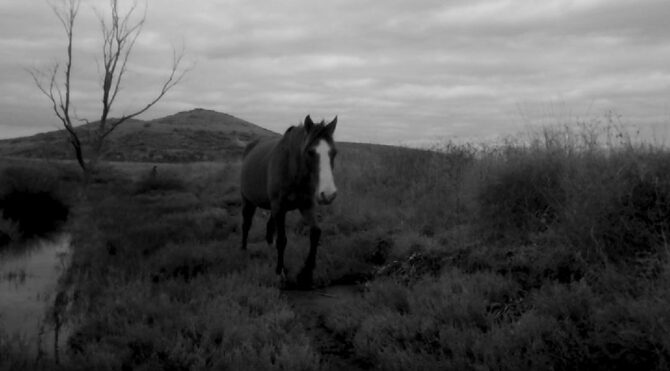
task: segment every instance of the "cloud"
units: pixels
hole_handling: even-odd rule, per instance
[[[421,142],[450,136],[479,137],[512,133],[524,125],[518,106],[544,107],[559,101],[576,111],[597,114],[611,108],[639,123],[656,123],[668,116],[670,42],[667,38],[666,14],[670,14],[670,4],[665,0],[639,2],[592,0],[569,1],[491,0],[461,1],[339,0],[320,3],[306,0],[270,1],[244,1],[172,0],[148,3],[147,21],[132,58],[119,110],[129,109],[153,96],[171,61],[172,49],[185,46],[188,61],[196,66],[146,117],[156,117],[195,107],[218,109],[281,132],[308,113],[326,118],[339,114],[338,135],[341,139],[393,143],[411,140]],[[62,28],[46,3],[0,0],[3,22],[0,26],[0,110],[12,113],[0,118],[2,137],[24,132],[26,126],[49,131],[53,122],[45,100],[38,95],[24,67],[50,65],[63,56]],[[98,22],[92,7],[104,10],[105,0],[92,0],[81,7],[76,44],[76,84],[79,113],[94,115],[99,105],[97,56]]]

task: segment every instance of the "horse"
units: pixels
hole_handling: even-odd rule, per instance
[[[337,151],[334,143],[333,136],[337,123],[337,116],[327,125],[324,120],[317,124],[307,115],[302,125],[289,127],[281,137],[255,141],[247,145],[244,151],[240,183],[242,203],[242,249],[246,251],[248,235],[255,211],[258,207],[272,211],[266,226],[266,242],[271,246],[276,232],[277,262],[275,272],[285,278],[284,256],[287,240],[285,229],[285,216],[288,211],[299,209],[305,223],[310,227],[310,249],[303,268],[298,276],[298,282],[307,286],[311,285],[317,249],[321,235],[321,230],[317,222],[315,211],[316,204],[327,205],[335,199],[337,192],[332,172]]]

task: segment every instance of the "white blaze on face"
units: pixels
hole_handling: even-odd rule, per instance
[[[333,197],[337,190],[335,185],[331,165],[330,154],[331,147],[325,140],[321,140],[315,148],[317,154],[319,159],[319,173],[318,184],[316,190],[316,194],[317,200],[322,200],[322,193],[325,200],[332,200]]]

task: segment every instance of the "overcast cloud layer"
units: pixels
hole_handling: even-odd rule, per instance
[[[483,139],[513,133],[529,123],[599,116],[610,109],[623,116],[624,122],[661,130],[670,123],[670,2],[666,0],[626,1],[622,0],[536,1],[508,0],[449,1],[349,0],[338,1],[153,0],[148,3],[147,21],[130,64],[128,78],[116,114],[131,110],[154,95],[170,64],[173,47],[186,49],[186,64],[193,67],[184,80],[143,118],[149,119],[199,107],[225,112],[280,132],[309,114],[318,119],[339,115],[338,140],[385,143],[418,142],[462,138]],[[46,68],[63,59],[65,40],[62,28],[46,1],[0,0],[0,139],[55,129],[57,125],[48,103],[34,85],[26,67]],[[94,9],[105,9],[106,0],[84,0],[75,31],[75,102],[79,116],[96,119],[99,111],[98,70],[99,28]]]

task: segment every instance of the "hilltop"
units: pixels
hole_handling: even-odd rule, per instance
[[[244,143],[260,137],[277,135],[278,134],[249,122],[228,114],[204,109],[195,109],[152,120],[130,120],[117,128],[109,137],[103,156],[104,160],[162,162],[183,162],[217,160],[239,156],[243,152]],[[63,159],[72,159],[72,152],[65,130],[57,130],[31,136],[4,140],[0,140],[0,156],[32,158]],[[94,130],[96,122],[76,127],[78,131],[84,139]]]

